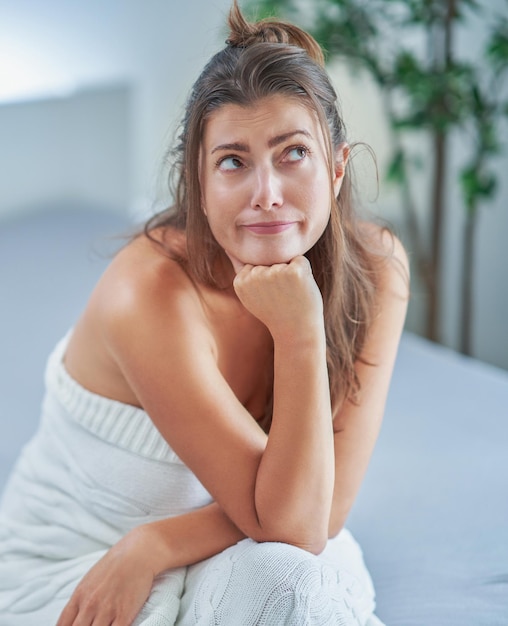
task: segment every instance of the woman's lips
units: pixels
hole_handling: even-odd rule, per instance
[[[296,222],[292,221],[279,221],[275,222],[265,222],[248,224],[244,224],[244,228],[256,234],[266,235],[277,234],[285,231],[291,228]]]

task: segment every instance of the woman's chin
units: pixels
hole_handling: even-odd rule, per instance
[[[284,249],[246,251],[242,254],[238,256],[242,263],[257,266],[269,266],[277,264],[287,264],[294,258],[306,252],[301,250],[296,246],[291,246]]]
[[[245,261],[245,265],[246,264],[257,266],[270,266],[278,264],[286,264],[290,262],[296,255],[292,256],[288,255],[280,255],[255,255],[251,257],[249,261]]]

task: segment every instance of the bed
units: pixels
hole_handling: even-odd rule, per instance
[[[389,626],[507,626],[508,613],[508,373],[457,354],[406,332],[403,337],[381,435],[358,499],[347,523],[362,545],[378,592],[378,615]],[[124,215],[74,206],[72,210],[48,210],[0,221],[0,492],[19,450],[36,429],[42,390],[42,375],[46,357],[56,341],[73,324],[95,282],[122,239],[112,236],[128,232],[132,225]]]

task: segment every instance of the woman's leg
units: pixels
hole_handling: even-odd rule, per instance
[[[373,588],[358,547],[347,531],[330,542],[322,557],[316,557],[305,551],[286,544],[276,543],[259,543],[246,539],[213,558],[188,568],[184,593],[177,622],[179,626],[197,625],[202,626],[282,626],[364,626],[374,609]]]

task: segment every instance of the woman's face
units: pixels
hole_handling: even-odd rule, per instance
[[[225,105],[213,113],[205,124],[200,161],[200,178],[202,194],[202,205],[214,237],[236,266],[243,264],[268,265],[287,262],[309,250],[320,238],[329,220],[331,203],[330,176],[322,133],[317,117],[313,111],[292,98],[278,95],[263,99],[248,107],[231,104]],[[335,196],[340,191],[348,147],[344,144],[339,152],[333,183]]]

